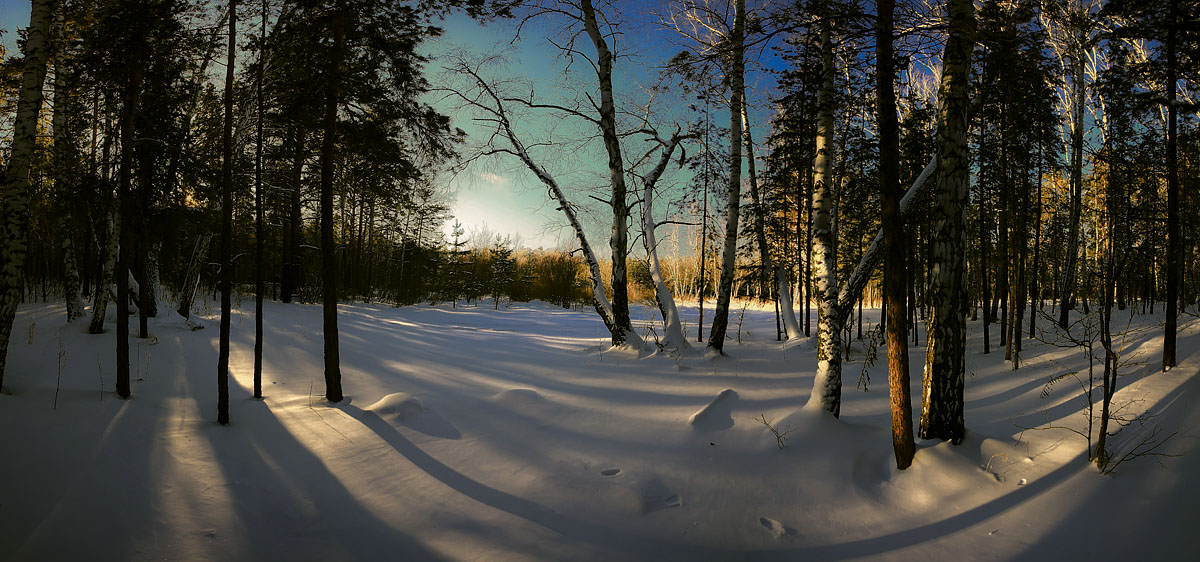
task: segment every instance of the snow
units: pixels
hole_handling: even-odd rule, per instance
[[[1179,367],[1164,375],[1155,368],[1161,350],[1156,317],[1135,316],[1125,352],[1130,361],[1114,403],[1124,415],[1156,415],[1148,424],[1133,423],[1109,441],[1119,457],[1159,426],[1175,436],[1160,450],[1181,456],[1135,459],[1104,476],[1086,462],[1086,440],[1066,428],[1085,429],[1084,403],[1074,378],[1046,386],[1053,376],[1088,366],[1080,351],[1028,340],[1017,372],[998,353],[980,355],[980,322],[970,322],[966,413],[969,432],[962,445],[920,440],[913,467],[898,472],[892,458],[885,370],[873,366],[867,393],[854,388],[863,355],[859,341],[844,368],[842,418],[804,409],[817,365],[812,341],[775,342],[773,311],[747,307],[740,338],[725,345],[727,356],[611,350],[598,316],[537,303],[476,307],[343,305],[339,316],[346,400],[335,405],[324,402],[319,306],[266,302],[264,401],[252,399],[253,303],[246,298],[233,317],[231,426],[215,424],[216,329],[193,330],[177,315],[150,321],[155,340],[131,342],[133,398],[121,401],[113,392],[113,336],[87,336],[82,325],[65,326],[62,304],[25,305],[17,313],[0,411],[0,560],[773,560],[847,559],[926,560],[1195,559],[1200,552],[1200,378],[1200,319],[1181,317]],[[911,347],[913,396],[919,397],[922,345]],[[655,320],[654,307],[636,308],[637,328]],[[200,304],[201,321],[216,326],[214,307]],[[682,305],[683,318],[695,320],[696,307]]]

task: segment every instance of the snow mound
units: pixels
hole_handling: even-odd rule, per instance
[[[425,412],[425,408],[417,398],[406,393],[400,392],[387,395],[364,409],[386,419],[391,419],[397,421],[405,421],[416,417]]]
[[[1025,479],[1020,477],[1026,474],[1021,462],[1028,457],[1021,449],[1005,441],[969,432],[961,445],[942,442],[919,448],[912,464],[906,471],[896,470],[893,456],[885,454],[868,458],[860,458],[855,467],[855,477],[860,486],[868,490],[875,487],[877,499],[884,503],[916,510],[939,509],[948,502],[982,503],[1004,488],[1020,486]]]
[[[492,396],[492,400],[497,403],[508,406],[519,407],[544,404],[546,400],[540,393],[535,390],[526,388],[515,388],[503,391]]]
[[[689,418],[689,424],[694,428],[701,430],[718,430],[727,429],[733,426],[734,422],[731,415],[733,409],[739,399],[737,392],[731,389],[724,389],[717,396],[704,407]]]

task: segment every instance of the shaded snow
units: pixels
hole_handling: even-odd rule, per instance
[[[0,411],[0,560],[662,560],[924,559],[929,560],[1193,559],[1200,550],[1200,453],[1200,320],[1182,317],[1179,367],[1165,375],[1152,369],[1161,351],[1154,319],[1136,317],[1127,352],[1132,361],[1115,402],[1126,414],[1156,414],[1150,425],[1131,424],[1109,442],[1120,456],[1159,426],[1177,434],[1164,450],[1183,456],[1127,462],[1114,476],[1101,476],[1086,461],[1085,440],[1060,426],[1084,429],[1083,405],[1075,379],[1047,386],[1050,377],[1088,366],[1078,351],[1027,340],[1021,370],[1013,371],[1001,354],[980,355],[979,322],[970,323],[966,412],[969,434],[961,445],[920,440],[913,467],[897,472],[892,458],[885,369],[872,367],[867,393],[853,388],[861,368],[861,345],[845,365],[842,419],[801,409],[811,388],[815,363],[812,340],[775,341],[772,311],[746,309],[740,343],[726,344],[727,357],[653,354],[609,347],[597,316],[531,302],[506,309],[343,305],[339,318],[346,400],[334,406],[324,401],[319,306],[266,303],[264,401],[250,398],[254,310],[248,298],[234,314],[230,427],[215,425],[216,330],[193,331],[177,317],[151,321],[154,341],[131,341],[133,399],[122,401],[113,394],[113,335],[90,336],[64,324],[61,305],[22,306],[15,323]],[[922,346],[913,346],[913,395],[919,397]],[[638,308],[635,319],[653,323],[655,311]],[[201,304],[201,320],[215,325],[213,310]],[[683,318],[694,323],[696,307],[682,306]]]

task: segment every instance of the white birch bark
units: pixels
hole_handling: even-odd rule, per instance
[[[623,345],[632,337],[636,340],[629,313],[626,262],[628,251],[628,234],[629,208],[624,166],[620,143],[616,128],[616,113],[613,94],[612,77],[613,56],[599,27],[595,11],[590,0],[581,0],[581,11],[585,30],[598,54],[595,66],[600,89],[599,118],[597,122],[608,157],[608,166],[611,185],[611,197],[609,201],[613,215],[610,245],[612,260],[612,312],[615,329],[611,330],[613,345]]]
[[[669,142],[665,142],[661,159],[644,181],[642,225],[644,246],[647,253],[651,276],[655,286],[655,297],[663,322],[664,335],[661,346],[668,350],[686,350],[691,348],[683,332],[681,319],[671,293],[664,280],[658,256],[655,232],[657,225],[653,218],[653,202],[655,185],[667,166],[676,146],[683,137],[677,134]]]
[[[818,310],[818,363],[811,396],[806,408],[818,408],[839,417],[840,413],[842,345],[841,337],[842,325],[838,299],[838,288],[836,276],[836,254],[834,249],[832,169],[831,154],[834,128],[834,75],[833,46],[829,23],[824,23],[820,32],[822,51],[822,82],[818,94],[818,116],[814,175],[813,220],[813,277],[816,287]]]
[[[26,240],[30,183],[30,167],[35,148],[38,118],[43,102],[43,88],[49,50],[49,37],[52,0],[32,0],[30,22],[24,47],[23,68],[8,165],[4,173],[2,207],[4,220],[3,239],[0,243],[0,388],[2,388],[9,341],[16,312],[21,296],[22,275],[27,251]]]

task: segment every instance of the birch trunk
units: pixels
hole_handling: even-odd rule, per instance
[[[30,181],[30,167],[35,149],[38,117],[43,101],[43,87],[49,50],[48,45],[52,0],[32,0],[30,22],[24,47],[23,68],[8,164],[4,174],[2,207],[4,219],[3,239],[0,248],[0,389],[2,389],[9,342],[17,308],[21,298],[22,277],[27,249],[27,231]]]
[[[61,62],[65,56],[64,20],[63,9],[55,15],[54,44],[54,72],[53,95],[54,99],[52,123],[53,129],[53,154],[55,190],[65,206],[65,212],[59,224],[64,265],[64,293],[67,323],[72,323],[84,315],[84,306],[80,294],[81,280],[74,249],[73,232],[73,198],[70,192],[72,173],[77,155],[67,130],[69,88],[66,77],[66,71]]]
[[[709,338],[708,348],[723,355],[723,345],[727,329],[730,303],[735,275],[739,212],[742,157],[741,150],[743,133],[741,112],[744,108],[744,33],[746,17],[745,0],[736,0],[734,26],[731,39],[730,68],[728,77],[731,89],[730,110],[730,163],[726,213],[726,230],[722,256],[721,277],[718,287],[717,302]]]
[[[968,128],[968,81],[973,43],[971,36],[974,26],[974,7],[970,0],[949,0],[950,34],[945,50],[938,119],[937,204],[933,206],[932,239],[930,252],[929,323],[927,334],[927,351],[923,375],[923,394],[919,436],[924,439],[941,439],[960,444],[965,435],[963,411],[964,400],[966,297],[965,260],[966,249],[964,216],[969,186],[967,134]]]
[[[642,226],[644,244],[648,259],[651,276],[655,286],[655,297],[663,322],[664,336],[661,347],[668,350],[686,350],[691,348],[683,332],[681,319],[670,291],[663,278],[657,252],[657,242],[655,234],[656,224],[653,218],[653,201],[655,185],[667,166],[673,153],[681,138],[677,135],[665,144],[661,159],[644,182]]]
[[[834,128],[834,68],[833,45],[830,24],[825,22],[820,32],[822,55],[822,80],[818,95],[818,116],[816,146],[816,156],[814,161],[813,230],[813,279],[816,287],[818,310],[818,364],[808,408],[818,408],[836,416],[840,416],[842,341],[843,315],[839,306],[836,273],[836,254],[834,250],[832,168],[831,154]]]
[[[497,151],[510,153],[518,158],[548,189],[549,194],[557,203],[574,232],[587,266],[591,283],[593,306],[613,338],[623,337],[625,342],[639,349],[641,348],[641,340],[631,328],[627,329],[616,324],[612,305],[607,297],[598,260],[587,238],[583,227],[573,206],[554,177],[534,160],[516,134],[509,119],[501,99],[486,81],[470,68],[464,65],[459,67],[459,71],[471,76],[492,105],[486,105],[473,99],[470,103],[474,106],[493,115],[497,126],[511,146],[511,150],[498,148]],[[615,334],[618,330],[625,333],[621,336]]]
[[[612,189],[609,203],[613,213],[610,247],[612,255],[612,312],[615,329],[611,330],[612,345],[622,345],[630,341],[630,335],[634,334],[629,313],[626,264],[628,245],[629,206],[627,200],[627,188],[622,154],[616,127],[616,115],[613,95],[612,76],[613,56],[598,26],[595,11],[590,0],[583,0],[581,4],[584,27],[597,52],[596,70],[600,88],[599,126],[608,158],[608,167]]]
[[[96,287],[91,319],[88,330],[90,334],[103,334],[105,318],[119,250],[119,234],[121,226],[120,205],[114,205],[108,224],[108,233],[107,242],[103,250],[102,257],[103,262],[100,281]]]

